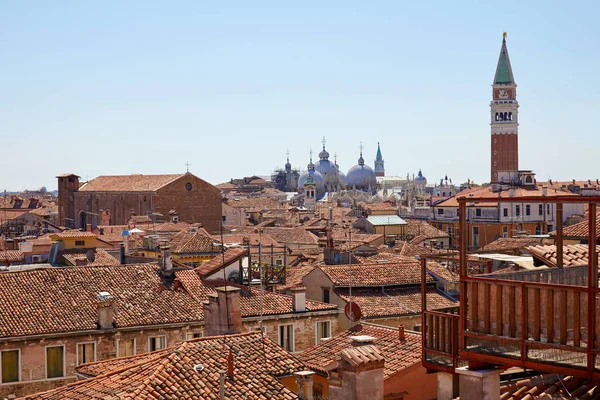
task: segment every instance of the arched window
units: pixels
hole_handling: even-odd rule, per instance
[[[504,112],[504,120],[507,121],[508,119],[508,113],[506,112]]]
[[[509,117],[509,121],[512,121],[512,112],[509,112],[508,117]]]
[[[503,114],[501,113],[499,113],[499,120],[502,121],[503,121]]]
[[[529,184],[533,183],[533,180],[531,176],[529,175],[528,175],[525,180],[526,183]]]
[[[498,113],[495,113],[495,121],[499,121],[499,117]]]

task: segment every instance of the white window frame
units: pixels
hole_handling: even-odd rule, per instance
[[[136,349],[136,339],[135,337],[133,338],[126,338],[120,339],[122,338],[117,339],[117,357],[125,357],[127,356],[122,356],[120,353],[120,342],[122,341],[126,341],[133,340],[133,347],[132,345],[133,350],[133,354],[132,354],[128,356],[127,357],[132,356],[137,354]]]
[[[65,346],[64,344],[62,345],[51,345],[45,346],[44,353],[45,361],[44,365],[45,375],[45,379],[50,380],[59,379],[63,379],[67,376],[66,373],[66,361]],[[53,347],[62,347],[63,351],[63,375],[60,377],[48,378],[47,356],[47,349]]]
[[[94,357],[94,361],[87,361],[90,362],[95,362],[97,359],[97,348],[96,341],[89,341],[85,342],[80,342],[76,343],[76,366],[82,365],[79,362],[79,345],[92,344],[94,345],[94,352],[93,350]]]
[[[327,338],[331,337],[331,321],[329,320],[325,320],[323,321],[317,321],[315,324],[315,343],[317,344],[321,343],[321,341],[325,338],[320,338],[318,337],[319,329],[319,324],[327,323],[328,327],[328,336],[324,337]]]
[[[21,349],[17,348],[12,348],[14,349],[5,349],[0,351],[0,385],[5,384],[15,384],[19,382],[21,382]],[[1,380],[2,378],[2,367],[1,356],[3,352],[9,352],[12,351],[17,351],[18,353],[18,380],[13,382],[6,382],[6,383]]]
[[[295,350],[295,328],[293,323],[289,323],[291,324],[282,324],[278,325],[277,336],[278,345],[283,348],[283,346],[281,342],[281,338],[280,331],[281,327],[287,327],[291,326],[292,327],[291,332],[292,333],[291,338],[291,349],[289,350],[284,348],[284,350],[292,352],[296,351]]]
[[[155,351],[157,351],[165,349],[167,346],[167,336],[165,335],[155,335],[153,336],[148,336],[148,352]],[[150,350],[150,343],[152,339],[161,338],[161,337],[164,338],[164,347],[160,348],[161,349]]]

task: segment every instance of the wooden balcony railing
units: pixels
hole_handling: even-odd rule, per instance
[[[600,380],[600,318],[596,317],[600,312],[596,226],[596,203],[600,203],[600,197],[565,197],[554,198],[538,197],[514,198],[502,198],[503,202],[536,202],[556,203],[557,235],[556,239],[558,268],[502,274],[472,275],[478,268],[471,267],[467,252],[468,244],[465,240],[460,240],[458,261],[460,268],[460,307],[458,315],[427,310],[426,299],[423,295],[423,365],[429,369],[451,372],[461,364],[515,366],[547,373],[569,374]],[[589,216],[588,266],[562,268],[562,218],[563,204],[576,202],[587,203]],[[466,213],[466,199],[459,199],[460,231],[468,231],[468,224],[463,217]],[[425,283],[426,260],[422,260],[422,279]],[[486,200],[469,198],[469,204]]]

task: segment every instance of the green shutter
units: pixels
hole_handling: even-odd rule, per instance
[[[58,346],[56,347],[48,347],[46,350],[46,356],[47,378],[54,378],[63,377],[64,373],[63,366],[64,366],[63,359],[63,346]]]
[[[19,379],[19,367],[18,350],[13,350],[11,351],[5,351],[1,353],[2,357],[1,361],[2,377],[1,383],[17,382]]]

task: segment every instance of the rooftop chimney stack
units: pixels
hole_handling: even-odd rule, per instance
[[[98,325],[98,329],[114,329],[114,316],[116,307],[115,303],[114,298],[109,292],[103,291],[98,294],[97,299]]]
[[[160,256],[159,263],[161,274],[164,276],[172,277],[173,273],[173,267],[171,254],[170,247],[165,241],[160,246]]]
[[[306,312],[306,287],[304,286],[297,287],[291,288],[292,296],[292,304],[293,312]]]
[[[312,377],[315,373],[312,371],[308,371],[306,370],[304,371],[295,372],[294,375],[297,376],[296,381],[298,385],[298,398],[302,400],[314,400],[313,387],[313,381]]]
[[[326,366],[329,372],[328,380],[329,388],[329,400],[383,400],[384,396],[384,378],[383,371],[385,363],[385,359],[377,347],[371,344],[368,344],[357,347],[353,347],[342,350],[339,361]]]
[[[216,287],[216,293],[208,293],[208,300],[204,302],[205,336],[213,336],[240,333],[242,328],[242,317],[240,305],[240,289],[232,286]]]
[[[402,343],[403,342],[406,340],[405,336],[404,325],[401,324],[399,327],[399,339]]]

